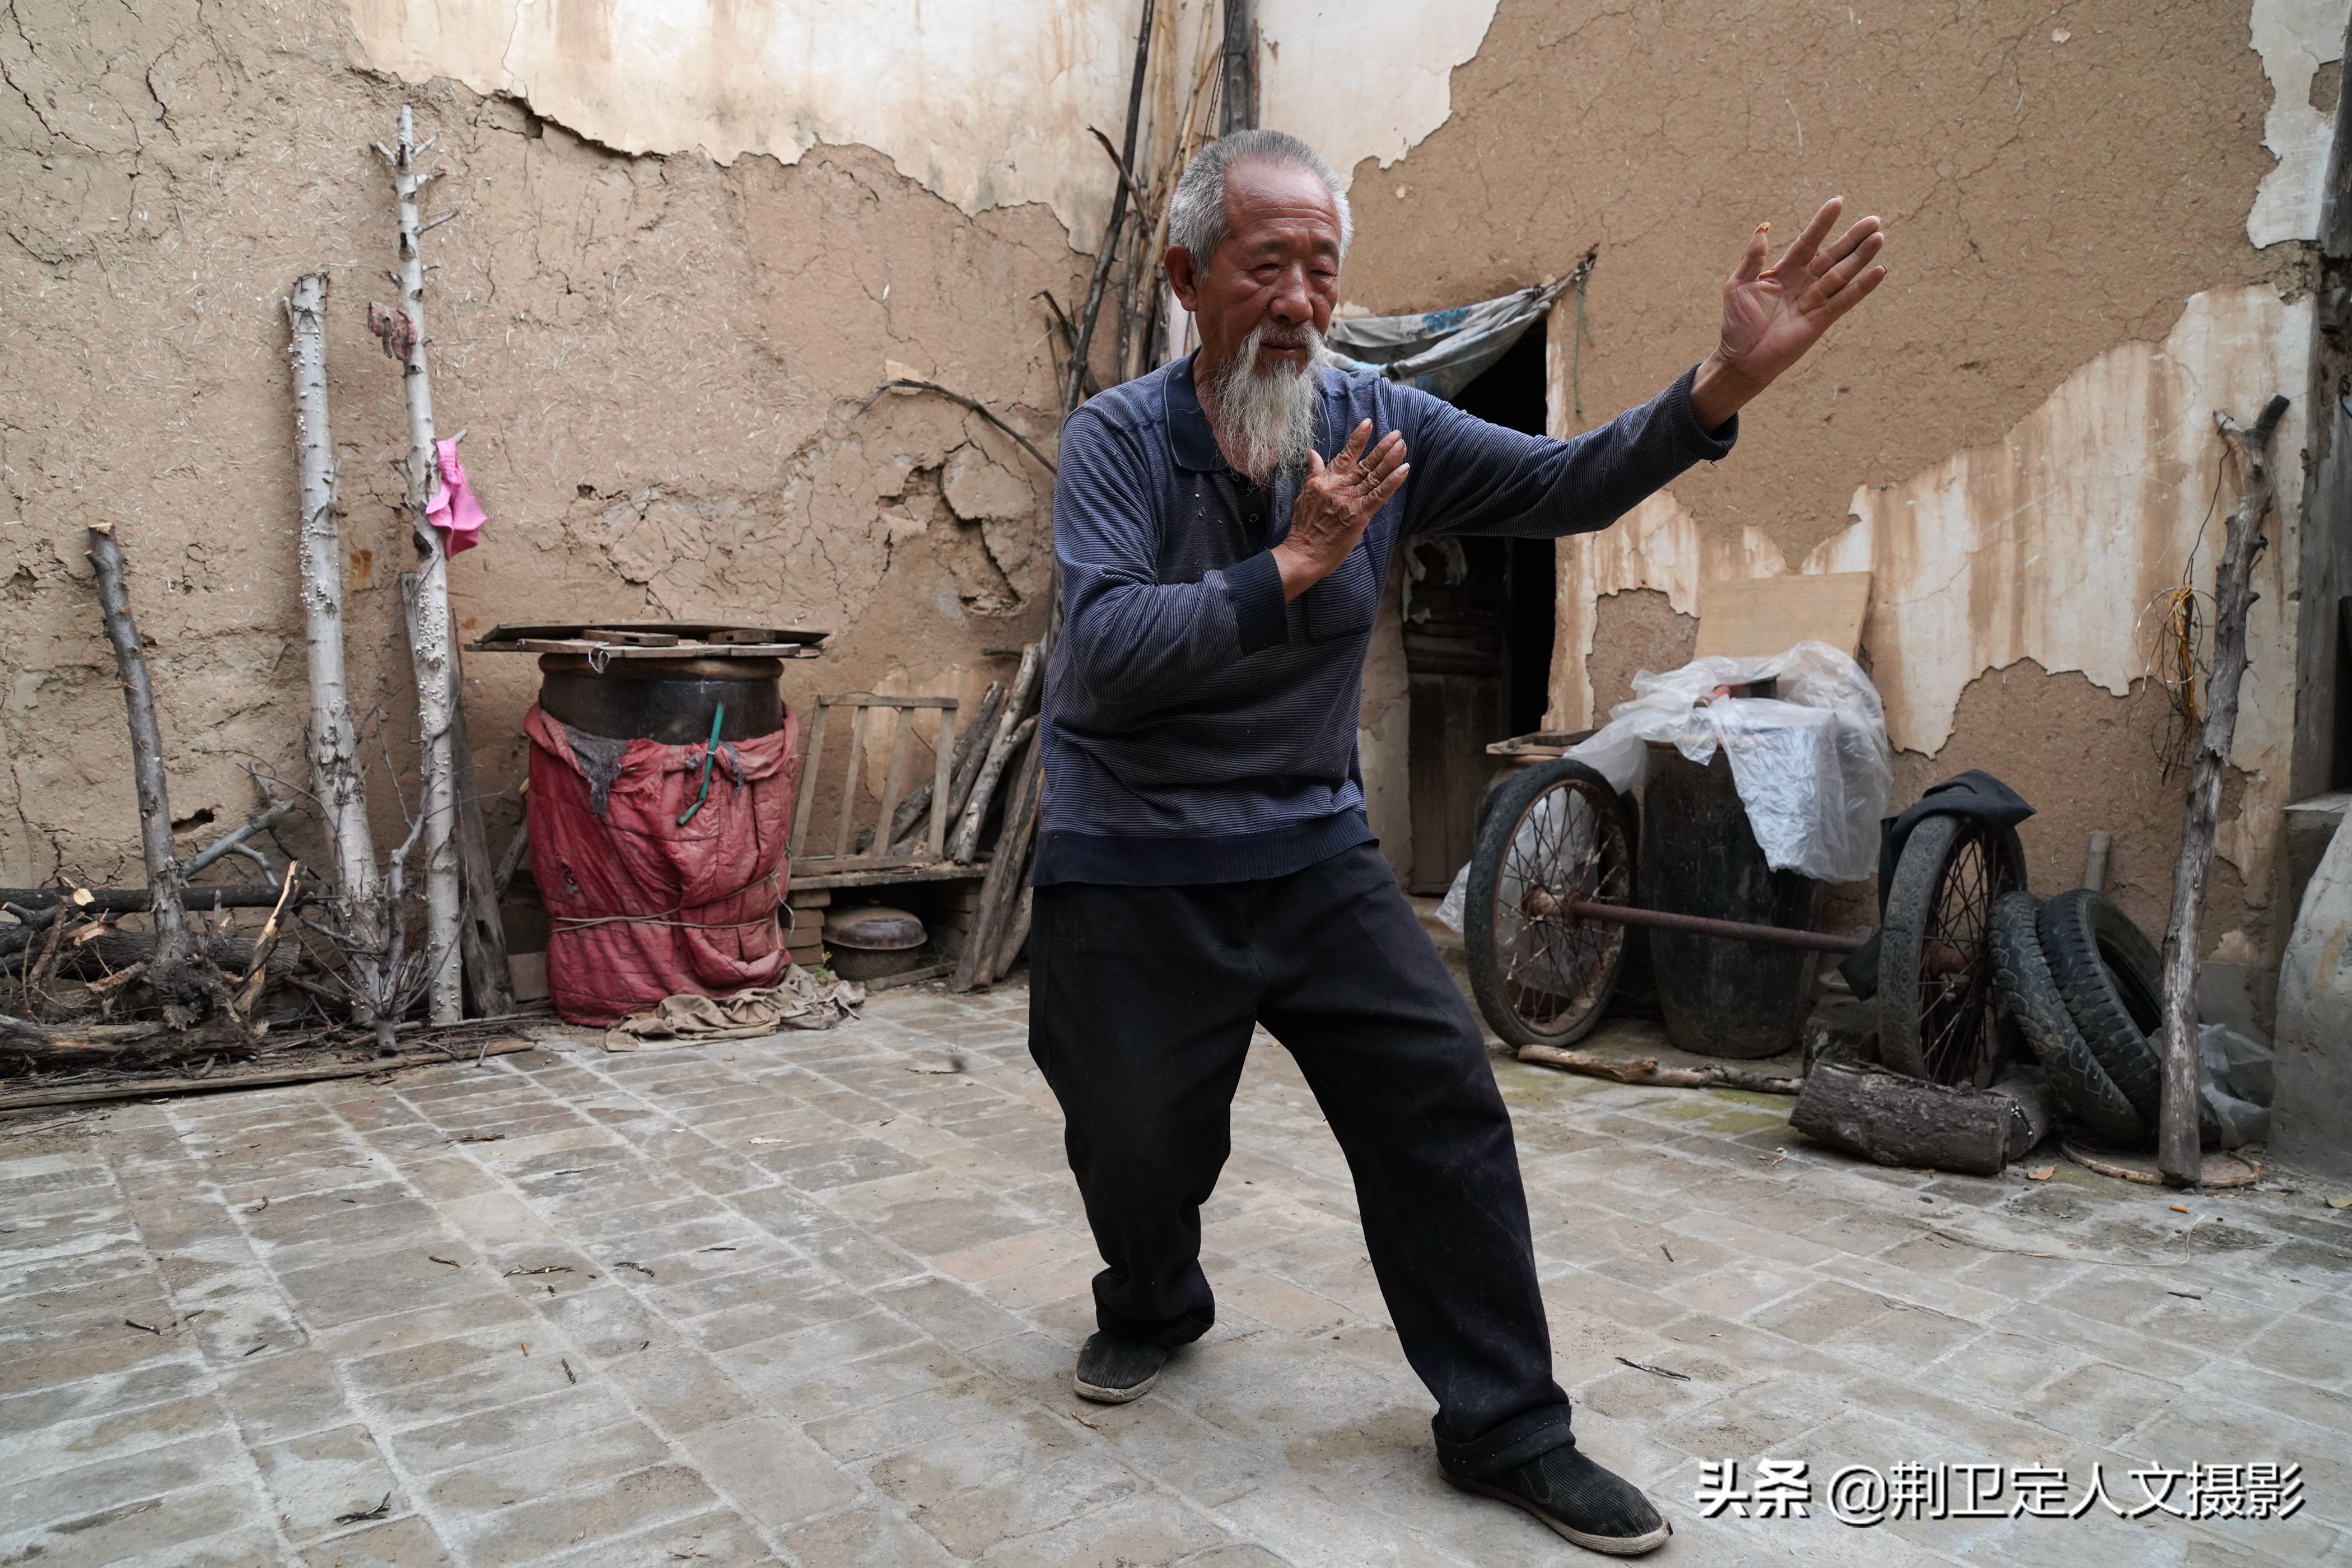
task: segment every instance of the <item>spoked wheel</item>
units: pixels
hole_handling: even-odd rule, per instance
[[[2006,1026],[1996,1005],[1990,935],[1993,906],[2001,894],[2025,887],[2022,850],[2013,829],[1993,829],[1961,816],[1937,814],[1919,822],[1909,836],[1888,891],[1882,925],[1878,996],[1880,1051],[1886,1066],[1917,1078],[1951,1086],[1984,1088],[1997,1076],[2004,1052]]]
[[[1622,923],[1579,918],[1568,907],[1573,899],[1631,903],[1635,856],[1632,826],[1615,792],[1601,774],[1582,763],[1561,760],[1525,768],[1496,791],[1478,834],[1465,892],[1465,948],[1474,996],[1491,1027],[1512,1045],[1566,1046],[1584,1037],[1601,1017],[1624,960],[1630,933]]]

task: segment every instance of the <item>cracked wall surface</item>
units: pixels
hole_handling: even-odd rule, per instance
[[[2044,809],[2024,830],[2039,886],[2072,885],[2091,827],[2115,831],[2116,881],[2133,915],[2160,927],[2179,815],[2178,784],[2160,781],[2137,623],[2141,598],[2175,575],[2213,491],[2213,407],[2250,420],[2273,389],[2304,400],[2310,326],[2305,218],[2264,248],[2248,240],[2251,216],[2308,186],[2312,124],[2333,113],[2345,0],[2263,0],[2250,7],[2116,0],[1958,5],[1743,0],[1696,18],[1658,0],[1503,0],[1476,57],[1452,73],[1452,118],[1392,167],[1355,172],[1360,236],[1347,292],[1377,312],[1456,304],[1561,273],[1597,246],[1581,345],[1570,295],[1549,325],[1554,429],[1572,434],[1649,396],[1713,343],[1722,280],[1751,225],[1769,218],[1784,236],[1831,194],[1888,220],[1891,282],[1744,417],[1738,451],[1688,474],[1612,531],[1562,544],[1552,721],[1583,722],[1633,669],[1680,662],[1703,581],[1864,564],[1879,574],[1865,650],[1886,685],[1905,794],[1968,765],[1991,765]],[[2270,951],[2284,741],[2291,731],[2294,503],[2271,525],[2252,699],[2239,736],[2210,942],[2229,954]],[[2283,492],[2300,489],[2299,430],[2282,433]]]
[[[0,19],[0,882],[138,877],[125,726],[83,553],[89,521],[116,524],[162,700],[175,814],[234,820],[251,806],[243,764],[260,760],[297,784],[307,695],[296,570],[293,429],[280,298],[300,271],[328,270],[331,396],[341,478],[355,703],[398,759],[415,722],[395,577],[413,556],[396,505],[406,437],[399,370],[363,329],[366,304],[393,299],[391,185],[369,145],[409,96],[446,178],[427,190],[426,216],[458,215],[425,237],[436,406],[491,516],[480,546],[452,563],[452,605],[467,634],[513,619],[688,616],[772,619],[835,629],[824,658],[787,667],[787,700],[864,688],[976,695],[1042,627],[1048,476],[986,422],[935,396],[869,396],[893,363],[983,399],[1050,452],[1056,384],[1037,290],[1066,298],[1084,278],[1062,222],[1035,203],[964,214],[866,148],[817,147],[800,159],[626,156],[449,79],[405,88],[373,70],[341,3],[12,0]],[[466,694],[495,841],[516,817],[520,717],[538,682],[529,657],[472,656]]]

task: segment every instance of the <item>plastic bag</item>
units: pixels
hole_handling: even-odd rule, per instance
[[[1876,870],[1881,821],[1887,812],[1893,773],[1881,699],[1869,679],[1851,658],[1824,643],[1808,640],[1775,656],[1702,658],[1667,673],[1638,672],[1633,700],[1612,710],[1611,723],[1564,754],[1597,769],[1621,793],[1640,784],[1647,769],[1647,742],[1671,742],[1691,762],[1706,764],[1720,746],[1730,757],[1735,784],[1768,865],[1829,882],[1868,879]],[[1709,698],[1709,692],[1771,679],[1779,681],[1777,698]]]

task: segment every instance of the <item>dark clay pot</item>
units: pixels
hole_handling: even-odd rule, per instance
[[[784,708],[779,687],[782,661],[774,658],[613,658],[599,674],[583,656],[548,653],[540,658],[542,679],[539,704],[552,719],[589,734],[617,740],[646,739],[667,745],[697,744],[709,740],[715,708],[726,706],[719,739],[740,742],[776,732],[783,728]]]

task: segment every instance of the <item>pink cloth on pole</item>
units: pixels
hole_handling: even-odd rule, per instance
[[[452,556],[476,545],[487,514],[471,489],[453,439],[436,441],[436,455],[442,482],[427,510],[427,521],[443,531],[446,552]]]

